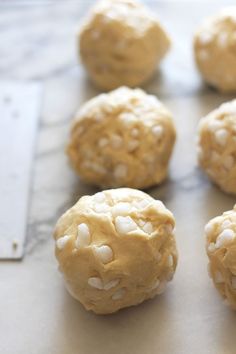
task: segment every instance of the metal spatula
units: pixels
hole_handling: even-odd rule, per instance
[[[18,82],[0,81],[0,259],[19,259],[23,257],[30,195],[30,188],[32,173],[32,163],[33,161],[41,99],[41,85],[37,83],[25,83]]]

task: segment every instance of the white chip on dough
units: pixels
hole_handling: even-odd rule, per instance
[[[110,246],[106,245],[97,246],[93,245],[93,248],[94,252],[101,262],[105,264],[111,262],[113,258],[113,252]]]
[[[137,230],[137,225],[130,216],[118,216],[115,218],[115,222],[116,228],[118,233],[122,234],[126,234],[126,233]]]
[[[77,230],[77,237],[75,243],[76,247],[79,248],[88,246],[90,243],[90,234],[89,229],[87,225],[88,224],[82,223],[78,225]]]
[[[92,277],[88,279],[88,283],[91,287],[101,290],[103,289],[103,284],[101,278],[97,277]]]
[[[229,229],[224,229],[217,238],[216,243],[216,248],[219,248],[226,245],[232,241],[235,237],[235,234],[233,230]]]
[[[61,250],[65,247],[68,242],[70,238],[70,236],[69,235],[65,235],[61,237],[56,240],[56,245],[59,250]]]

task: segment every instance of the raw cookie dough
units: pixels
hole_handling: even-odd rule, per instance
[[[91,12],[85,21],[78,36],[79,48],[81,59],[94,83],[103,89],[110,90],[125,85],[132,87],[138,86],[151,77],[155,69],[170,47],[170,40],[158,21],[146,7],[132,0],[106,0],[98,3]]]
[[[213,111],[205,117],[201,119],[199,126],[198,158],[200,165],[205,171],[212,181],[219,185],[222,190],[228,193],[236,194],[236,99],[227,103],[222,104],[221,106]]]
[[[217,15],[206,20],[196,33],[194,39],[194,45],[195,59],[198,67],[202,75],[206,82],[221,91],[228,92],[236,92],[236,6],[225,9]]]
[[[162,182],[167,174],[168,164],[176,136],[171,114],[155,96],[148,95],[142,90],[122,87],[107,94],[102,94],[87,102],[78,112],[71,131],[71,136],[67,151],[73,167],[85,181],[99,186],[112,187],[117,187],[121,186],[137,188],[145,188]]]
[[[222,216],[217,217],[211,220],[205,227],[206,239],[206,248],[210,263],[209,264],[209,274],[213,281],[216,288],[229,305],[236,310],[236,204],[233,210],[225,212]]]
[[[175,222],[173,215],[163,204],[143,192],[133,189],[123,188],[99,192],[92,196],[84,196],[60,218],[57,224],[54,236],[56,241],[56,255],[68,289],[72,296],[81,302],[87,310],[91,310],[98,314],[108,314],[125,307],[138,304],[163,292],[168,281],[172,279],[177,263],[177,253],[175,239],[173,233]]]

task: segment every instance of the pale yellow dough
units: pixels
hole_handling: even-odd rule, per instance
[[[236,92],[236,6],[232,7],[226,8],[217,15],[206,20],[196,33],[194,39],[194,48],[196,63],[205,81],[221,91],[228,92]]]
[[[205,227],[206,241],[206,249],[209,260],[209,274],[213,281],[216,288],[229,305],[236,311],[236,204],[233,210],[222,213],[224,214],[211,220]]]
[[[236,100],[234,100],[223,104],[205,117],[201,119],[199,126],[198,140],[198,157],[200,165],[205,171],[211,180],[217,184],[222,190],[228,193],[236,194]]]
[[[170,40],[158,21],[146,7],[132,0],[105,0],[98,3],[86,18],[82,27],[78,35],[79,49],[82,61],[95,84],[105,90],[110,90],[125,85],[132,87],[139,86],[144,82],[151,77],[156,67],[169,49],[170,44]]]
[[[81,302],[87,310],[91,310],[99,314],[108,314],[125,307],[138,304],[163,292],[167,282],[172,279],[177,263],[177,251],[173,232],[175,223],[172,213],[166,208],[162,202],[155,200],[143,192],[133,189],[124,188],[99,192],[92,196],[84,196],[60,218],[57,224],[54,236],[56,241],[56,256],[68,290],[72,296]]]
[[[142,90],[122,87],[108,94],[102,94],[87,102],[78,112],[72,127],[70,140],[67,151],[71,162],[74,168],[85,181],[99,186],[112,187],[122,186],[142,189],[162,182],[167,174],[168,164],[176,136],[171,114],[155,96],[148,95]]]

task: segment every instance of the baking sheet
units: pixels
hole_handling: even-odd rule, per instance
[[[73,113],[82,102],[98,93],[86,79],[84,71],[77,65],[71,42],[64,41],[64,34],[72,36],[78,17],[84,13],[85,4],[69,1],[56,7],[44,7],[38,16],[34,10],[13,13],[8,22],[17,17],[23,35],[28,30],[23,24],[34,25],[27,49],[33,48],[37,40],[51,29],[46,49],[51,48],[46,63],[41,50],[34,58],[26,56],[27,70],[24,63],[16,68],[12,66],[11,73],[19,78],[37,75],[45,80],[45,97],[35,165],[35,177],[33,185],[26,258],[20,263],[0,263],[0,353],[9,354],[121,354],[190,354],[234,354],[236,345],[236,314],[223,305],[207,274],[207,259],[204,248],[203,227],[210,218],[232,208],[236,198],[226,195],[210,183],[198,169],[196,163],[195,145],[196,127],[201,116],[232,97],[220,95],[202,84],[193,64],[191,50],[191,38],[193,30],[203,17],[219,8],[223,2],[200,3],[174,2],[150,2],[152,7],[164,21],[173,39],[173,49],[162,68],[162,74],[157,76],[145,87],[148,92],[158,95],[174,114],[178,135],[175,151],[171,162],[169,179],[161,186],[147,191],[154,197],[162,200],[175,215],[177,223],[177,241],[180,257],[175,277],[164,294],[138,306],[123,310],[111,316],[97,316],[84,310],[81,305],[69,296],[64,288],[62,279],[53,256],[53,243],[51,235],[56,219],[82,195],[94,193],[96,189],[81,183],[71,170],[64,154],[64,149]],[[63,21],[63,31],[58,32]]]

